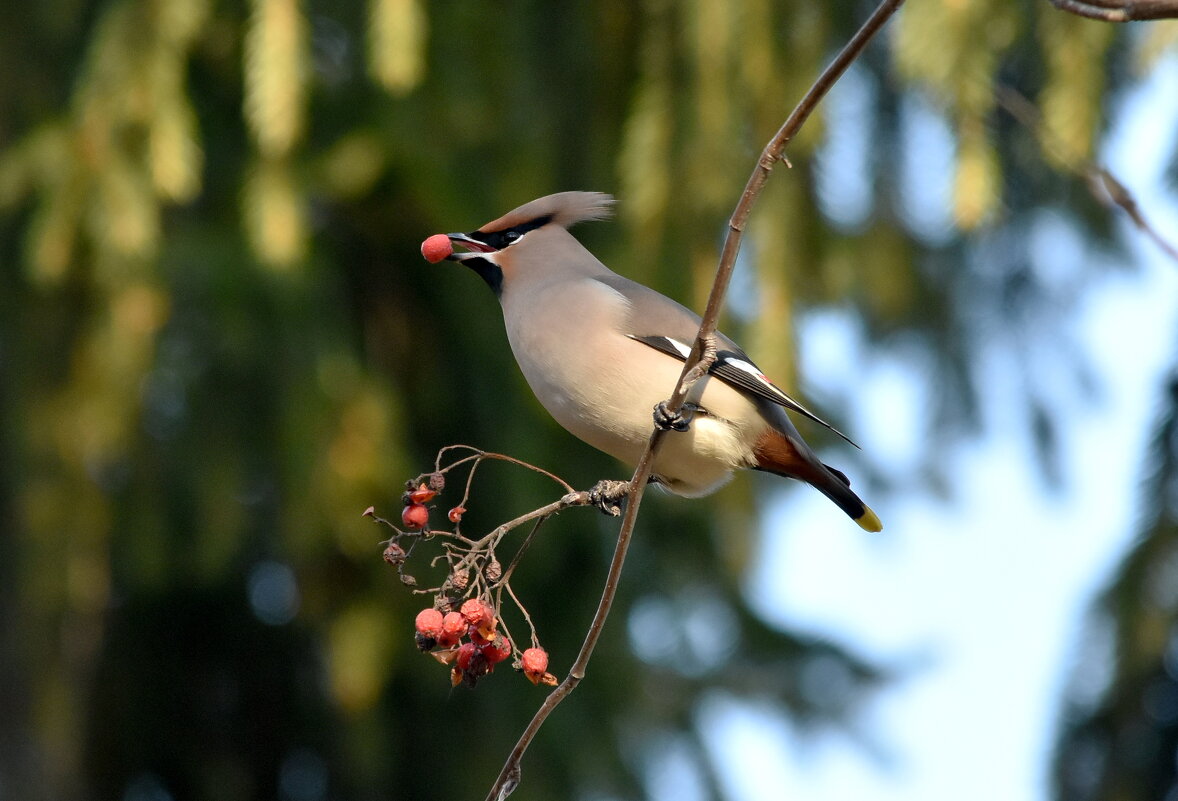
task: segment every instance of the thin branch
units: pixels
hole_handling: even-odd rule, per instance
[[[1119,207],[1137,227],[1174,261],[1178,263],[1178,245],[1167,240],[1149,223],[1131,191],[1105,167],[1091,160],[1076,158],[1053,142],[1044,130],[1041,114],[1032,101],[1012,87],[1000,86],[995,91],[995,96],[1000,106],[1035,135],[1041,147],[1052,152],[1058,160],[1074,173],[1085,179],[1093,196],[1104,205]]]
[[[461,444],[444,446],[438,453],[435,459],[435,473],[444,473],[470,461],[480,462],[487,459],[508,462],[531,470],[547,477],[562,486],[567,493],[575,492],[574,488],[558,476],[537,466],[508,455],[493,452],[489,452],[473,446]],[[472,453],[442,468],[441,463],[443,455],[452,450],[468,450]],[[418,480],[426,476],[418,476]]]
[[[735,264],[745,224],[774,164],[781,159],[784,150],[831,87],[902,4],[904,0],[883,0],[811,87],[761,154],[732,216],[715,277],[692,353],[687,360],[675,389],[666,405],[672,414],[680,410],[692,386],[705,375],[715,357],[715,334],[719,316]],[[522,757],[551,712],[574,690],[583,677],[613,604],[642,498],[651,474],[655,455],[666,431],[655,428],[630,481],[625,512],[599,604],[582,646],[566,678],[547,696],[518,740],[487,797],[487,801],[503,801],[518,787]]]
[[[1108,22],[1120,23],[1134,21],[1155,20],[1169,18],[1178,18],[1178,0],[1048,0],[1057,9],[1083,17]]]

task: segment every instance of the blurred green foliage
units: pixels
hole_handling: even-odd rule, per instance
[[[620,224],[589,226],[579,234],[612,267],[696,305],[709,286],[723,224],[762,144],[867,10],[866,4],[710,0],[570,3],[383,0],[316,5],[289,0],[56,0],[13,6],[0,33],[0,795],[25,799],[479,798],[542,694],[517,677],[497,674],[474,692],[447,689],[445,670],[412,650],[411,618],[419,606],[379,559],[381,531],[359,516],[369,504],[394,517],[402,481],[426,468],[439,446],[462,441],[538,463],[581,487],[622,470],[568,438],[537,407],[512,364],[494,301],[469,274],[421,261],[417,243],[436,231],[470,229],[535,196],[576,187],[618,194]],[[1176,40],[1172,24],[1135,37],[1031,3],[913,0],[859,67],[877,87],[862,133],[872,141],[870,217],[861,225],[835,226],[820,213],[812,157],[837,119],[815,119],[788,151],[795,168],[775,176],[751,223],[747,253],[758,306],[739,327],[766,371],[804,389],[794,361],[794,314],[824,305],[853,310],[878,345],[907,342],[926,350],[939,382],[920,481],[936,484],[941,450],[973,425],[978,402],[970,361],[993,331],[1042,336],[1069,307],[1025,267],[1026,215],[1044,205],[1065,209],[1107,246],[1108,218],[1064,167],[1091,157],[1110,91]],[[804,725],[853,724],[853,709],[887,671],[802,634],[770,630],[753,612],[741,578],[757,543],[753,481],[744,478],[709,502],[649,501],[615,617],[582,688],[553,718],[526,760],[521,799],[641,795],[644,760],[660,738],[684,738],[713,791],[722,768],[702,746],[698,701],[709,690],[770,703]],[[581,512],[561,515],[531,550],[516,582],[560,671],[571,661],[598,595],[615,523]],[[943,112],[955,137],[952,215],[957,227],[938,240],[920,236],[898,211],[899,103],[917,93]],[[466,520],[485,528],[552,499],[552,486],[524,472],[488,466]],[[993,92],[1001,83],[1037,102],[1052,150],[998,112]],[[689,599],[707,598],[726,628],[715,653],[691,644]],[[667,640],[646,661],[630,652],[625,613],[639,608]],[[266,618],[285,568],[297,587],[297,615]],[[886,454],[869,455],[850,473],[884,491],[890,483]],[[814,692],[813,671],[840,678],[837,692]],[[1029,363],[1028,401],[1049,403]]]

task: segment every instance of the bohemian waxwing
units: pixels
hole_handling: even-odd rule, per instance
[[[675,301],[607,269],[566,230],[577,222],[608,217],[613,200],[609,195],[589,192],[564,192],[536,199],[469,233],[446,234],[450,241],[467,249],[445,257],[470,267],[487,283],[501,303],[508,339],[518,364],[539,401],[562,426],[578,438],[633,467],[642,454],[652,429],[652,408],[671,394],[698,332],[700,317]],[[735,343],[718,333],[718,357],[708,376],[698,382],[687,400],[695,411],[687,431],[669,430],[656,456],[651,479],[684,497],[705,495],[725,483],[736,468],[759,469],[812,484],[868,532],[883,528],[875,513],[850,488],[846,475],[822,463],[800,435],[786,413],[786,408],[832,428],[769,381]]]

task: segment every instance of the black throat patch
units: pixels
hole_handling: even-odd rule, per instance
[[[480,276],[487,284],[497,297],[501,295],[503,280],[503,273],[501,268],[490,260],[480,257],[462,259],[462,264],[470,268]]]

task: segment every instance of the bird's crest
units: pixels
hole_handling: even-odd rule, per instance
[[[482,226],[479,230],[487,233],[509,229],[543,219],[543,224],[552,223],[567,228],[579,222],[604,219],[611,215],[614,198],[610,195],[598,192],[568,191],[545,196],[518,207],[499,218]]]

